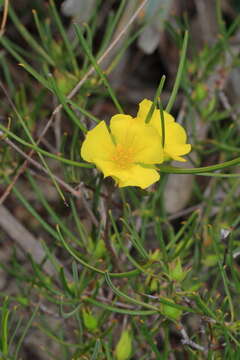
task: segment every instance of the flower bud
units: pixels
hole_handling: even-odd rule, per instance
[[[181,282],[185,277],[187,273],[188,272],[183,271],[180,257],[179,256],[176,260],[171,263],[170,262],[169,269],[169,274],[168,274],[171,280]]]
[[[15,300],[19,303],[24,306],[29,306],[30,304],[30,302],[27,298],[20,296],[16,297]]]
[[[82,312],[83,318],[83,322],[85,326],[89,331],[94,332],[96,331],[98,324],[97,318],[93,316],[91,312],[87,310],[83,309]]]
[[[105,244],[103,240],[104,239],[99,239],[94,250],[94,255],[93,255],[95,259],[99,259],[100,258],[106,253],[106,249]]]
[[[152,292],[156,292],[158,289],[158,285],[159,283],[157,279],[153,278],[152,280],[151,278],[150,287],[150,291]]]
[[[161,257],[160,250],[161,249],[157,249],[153,252],[149,254],[151,255],[149,257],[152,262],[157,261],[159,261]]]
[[[198,83],[196,87],[194,92],[193,92],[192,96],[195,101],[199,102],[203,100],[207,97],[208,93],[208,90],[205,84],[201,83]]]
[[[132,351],[132,337],[129,331],[128,330],[124,330],[121,335],[120,339],[116,347],[115,351],[115,355],[117,360],[127,360],[130,358]]]
[[[170,305],[165,304],[161,304],[161,310],[162,314],[169,318],[173,320],[179,320],[182,314],[182,310],[176,308]],[[165,300],[174,304],[175,304],[173,300],[171,299],[165,298]]]

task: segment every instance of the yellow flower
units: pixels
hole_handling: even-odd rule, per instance
[[[164,149],[164,161],[172,159],[183,162],[186,160],[180,156],[190,153],[191,149],[191,145],[186,143],[187,137],[186,133],[184,129],[180,124],[176,123],[172,115],[164,111],[163,113],[164,115],[165,140]],[[147,116],[152,104],[152,101],[145,99],[139,104],[139,110],[137,116],[142,122],[145,122]],[[155,128],[158,132],[162,138],[162,129],[160,117],[160,110],[155,109],[150,120],[148,124]]]
[[[154,165],[163,163],[163,161],[173,159],[179,161],[187,161],[181,156],[190,152],[192,146],[186,143],[187,137],[186,133],[183,127],[175,122],[174,118],[168,113],[164,111],[164,123],[165,135],[164,148],[162,148],[162,131],[160,115],[160,110],[154,110],[150,120],[147,124],[145,122],[152,104],[150,100],[144,99],[139,105],[139,109],[136,119],[128,115],[118,114],[112,117],[110,123],[110,132],[103,120],[94,128],[88,132],[81,148],[81,156],[86,161],[95,164],[99,170],[103,172],[104,177],[110,176],[113,177],[119,187],[130,186],[138,186],[144,189],[159,180],[160,176],[156,170]]]
[[[144,189],[159,180],[160,176],[154,167],[154,164],[159,164],[163,162],[163,154],[161,138],[158,132],[154,127],[128,115],[119,114],[112,117],[110,123],[110,133],[104,121],[102,121],[94,128],[88,132],[81,148],[81,156],[86,161],[95,164],[98,169],[102,171],[105,177],[109,176],[113,177],[119,187],[130,186],[138,186]]]

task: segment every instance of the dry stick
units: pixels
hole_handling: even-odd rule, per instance
[[[170,221],[174,220],[180,217],[182,217],[198,209],[201,210],[202,208],[202,204],[200,203],[201,204],[194,205],[179,211],[174,214],[167,217],[167,220]]]
[[[0,28],[0,37],[4,34],[5,28],[6,27],[7,17],[9,5],[9,0],[4,0],[4,7],[2,20]]]
[[[69,185],[56,175],[53,175],[54,179],[66,190],[71,193],[74,197],[79,198],[81,198],[82,202],[92,221],[95,226],[99,226],[98,221],[92,212],[87,203],[81,194],[81,192],[76,190]],[[7,138],[3,138],[3,141],[7,143],[8,145],[14,149],[20,154],[30,163],[43,172],[48,175],[48,171],[39,163],[31,158],[26,154],[15,144],[10,140]],[[0,136],[3,136],[3,134],[0,130]]]
[[[226,95],[223,90],[220,90],[219,93],[219,97],[222,104],[227,111],[229,111],[229,114],[233,120],[233,121],[238,122],[238,115],[234,112],[232,107]]]
[[[126,32],[131,25],[149,0],[143,0],[142,4],[138,8],[134,14],[126,25],[111,44],[109,46],[97,62],[99,65],[111,51],[116,45],[121,38]],[[14,185],[18,179],[25,170],[27,168],[29,159],[32,157],[35,151],[33,148],[28,154],[28,157],[23,164],[19,169],[12,182],[7,188],[3,194],[0,199],[0,205],[4,202],[10,193]],[[56,114],[62,109],[62,105],[60,103],[54,110],[51,115],[47,123],[41,133],[36,143],[38,145],[47,132],[51,125]],[[67,98],[70,99],[74,97],[82,86],[89,76],[95,72],[95,68],[91,67],[90,69],[68,95]],[[0,84],[2,88],[4,87]],[[4,91],[6,93],[5,88]]]
[[[181,325],[180,332],[182,336],[182,340],[181,341],[183,345],[187,345],[199,351],[201,351],[205,353],[207,353],[207,349],[206,349],[202,346],[196,343],[190,339],[185,329],[181,323]]]

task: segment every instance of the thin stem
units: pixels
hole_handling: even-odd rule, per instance
[[[192,169],[186,168],[182,168],[170,166],[164,166],[160,165],[159,168],[160,172],[165,173],[184,174],[199,174],[203,173],[210,172],[223,169],[228,167],[240,164],[240,157],[237,158],[229,161],[228,161],[218,164],[210,166],[193,168]]]
[[[153,113],[157,103],[157,101],[161,94],[166,78],[165,74],[164,76],[163,74],[159,83],[156,93],[154,97],[154,100],[149,110],[145,120],[145,123],[149,123],[151,119]]]
[[[167,112],[171,112],[172,107],[175,101],[180,84],[182,76],[185,63],[186,54],[189,36],[188,31],[185,31],[182,49],[181,54],[181,56],[178,69],[174,85],[170,98],[167,105],[166,110]]]
[[[4,7],[2,20],[0,28],[0,38],[4,33],[7,21],[8,10],[9,6],[9,0],[4,0]]]
[[[160,111],[160,119],[161,123],[162,139],[162,146],[164,150],[165,142],[165,128],[164,115],[162,103],[159,97],[158,102],[158,103]]]
[[[110,218],[111,202],[112,196],[114,189],[113,187],[110,187],[109,192],[108,190],[108,195],[106,199],[106,220],[103,237],[105,245],[110,254],[112,258],[112,262],[118,271],[121,272],[117,255],[115,252],[114,248],[112,246],[110,238],[110,227],[111,223]]]

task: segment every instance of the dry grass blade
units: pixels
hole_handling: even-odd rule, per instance
[[[9,6],[9,0],[4,0],[4,7],[2,20],[0,28],[0,37],[4,34],[7,21],[8,10]]]

